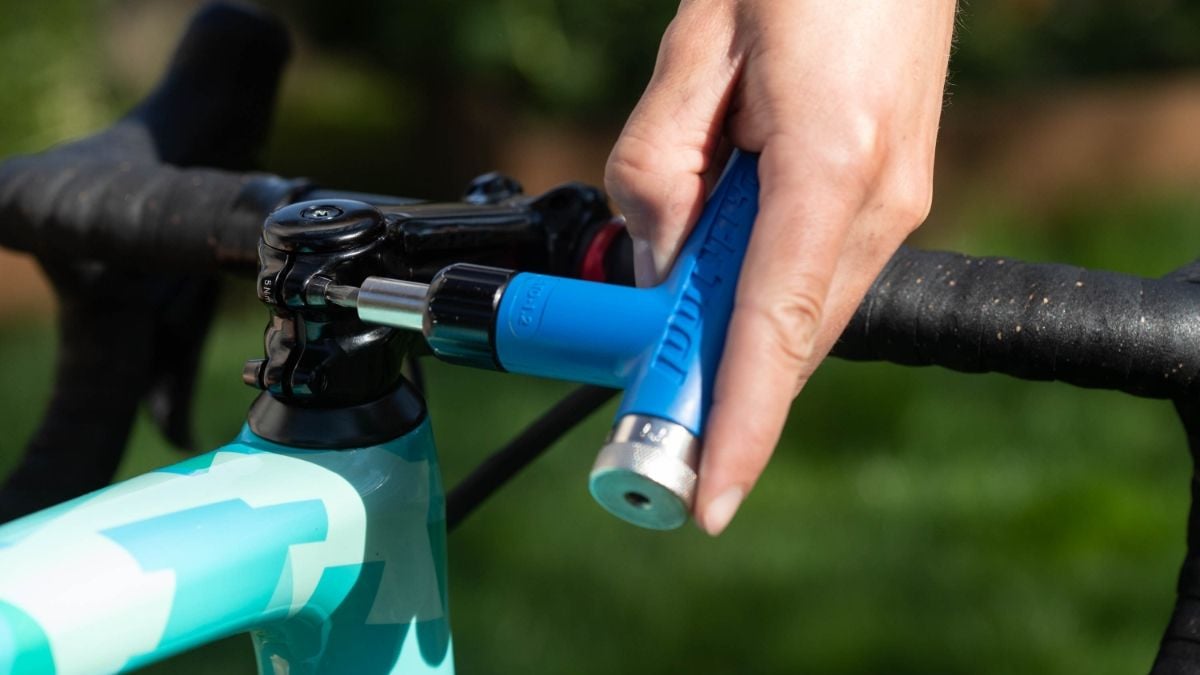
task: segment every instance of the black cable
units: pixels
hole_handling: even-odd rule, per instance
[[[502,448],[491,455],[449,492],[447,499],[447,529],[452,530],[484,501],[516,474],[538,457],[567,432],[612,398],[617,390],[587,385],[578,388],[562,399]]]

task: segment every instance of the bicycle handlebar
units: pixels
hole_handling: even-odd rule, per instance
[[[1056,380],[1083,387],[1112,389],[1143,397],[1165,399],[1193,398],[1200,393],[1200,313],[1200,286],[1188,283],[1191,267],[1162,281],[1056,264],[1031,264],[1004,258],[976,258],[956,253],[901,248],[882,271],[833,350],[833,355],[852,360],[883,360],[905,365],[937,365],[963,372],[997,372],[1028,380]]]
[[[197,317],[169,311],[182,296],[211,304],[210,275],[218,268],[254,270],[262,221],[274,208],[306,196],[341,196],[312,190],[306,182],[247,172],[265,133],[279,73],[288,50],[286,36],[272,19],[241,7],[217,5],[205,10],[191,26],[160,89],[107,132],[35,156],[11,159],[0,165],[0,245],[37,254],[64,297],[64,336],[52,408],[30,447],[70,449],[79,457],[56,465],[91,466],[90,458],[123,446],[128,427],[112,419],[131,418],[137,401],[166,380],[190,390],[187,357],[182,369],[166,370],[154,360],[155,340],[128,340],[120,330],[176,339],[182,334],[197,340],[195,327],[180,328]],[[1145,397],[1173,399],[1193,417],[1200,388],[1198,355],[1200,289],[1194,264],[1161,281],[1079,268],[902,248],[880,275],[834,349],[833,355],[854,360],[885,360],[907,365],[937,365],[965,372],[999,372],[1026,379],[1062,381],[1084,387],[1110,388]],[[1200,563],[1200,514],[1193,499],[1188,558],[1181,579],[1179,604],[1165,643],[1192,640],[1200,605],[1196,601]],[[105,275],[81,276],[80,260],[105,262]],[[382,206],[410,203],[406,199],[354,195]],[[67,414],[85,416],[81,423],[63,429],[52,421]],[[119,278],[118,290],[90,288],[88,281]],[[117,380],[123,386],[96,396],[93,385]],[[92,306],[98,297],[111,320],[96,321]],[[149,270],[169,274],[170,286],[143,274]],[[1200,446],[1200,431],[1188,427],[1194,454]],[[1184,657],[1174,653],[1157,667],[1172,668]],[[59,485],[39,496],[56,503]],[[116,432],[96,437],[102,421]],[[54,482],[70,477],[54,471]]]
[[[217,290],[214,262],[230,259],[253,270],[254,248],[262,213],[250,215],[239,198],[243,177],[235,172],[250,168],[269,127],[277,82],[289,52],[289,39],[281,23],[266,13],[243,5],[213,4],[200,11],[190,24],[158,89],[109,130],[35,156],[9,159],[0,166],[0,244],[36,254],[59,296],[59,345],[53,391],[41,424],[27,444],[24,458],[0,491],[0,520],[7,520],[105,486],[114,474],[139,403],[144,401],[151,417],[173,444],[190,446],[189,411],[197,364]]]
[[[193,18],[159,86],[141,104],[106,131],[35,155],[8,159],[0,164],[0,245],[36,255],[60,298],[60,342],[53,393],[41,424],[28,443],[24,459],[0,491],[0,522],[106,486],[116,469],[139,403],[145,403],[151,418],[174,446],[190,447],[190,405],[196,369],[216,297],[219,269],[250,275],[258,270],[257,248],[265,218],[278,207],[302,198],[363,197],[391,210],[404,209],[415,200],[319,190],[302,181],[248,171],[265,140],[279,78],[290,48],[283,24],[251,6],[218,3],[205,7]],[[457,255],[503,264],[523,261],[560,274],[575,245],[551,229],[558,221],[608,218],[607,205],[597,191],[577,187],[550,194],[568,207],[552,213],[553,198],[535,223],[536,200],[516,200],[508,215],[468,232],[431,225],[467,211],[412,208],[399,243],[420,254],[407,273],[426,278]],[[471,199],[494,197],[496,189],[520,192],[514,181],[486,177],[472,186]],[[67,475],[55,467],[81,467]]]
[[[43,260],[75,260],[83,258],[127,265],[134,260],[141,269],[212,272],[216,263],[255,269],[258,232],[265,214],[281,204],[297,183],[262,174],[233,173],[252,167],[267,135],[279,77],[290,51],[286,30],[272,16],[245,6],[214,4],[201,11],[191,22],[159,87],[128,115],[104,132],[36,155],[6,160],[0,167],[0,245],[34,254]]]
[[[246,174],[203,168],[183,169],[142,159],[125,159],[130,149],[143,145],[144,127],[123,123],[86,143],[66,145],[41,156],[13,159],[0,166],[0,218],[9,223],[28,223],[26,228],[10,227],[0,231],[0,246],[30,253],[43,260],[68,260],[79,257],[127,266],[132,260],[141,271],[211,272],[219,268],[252,272],[257,266],[256,246],[263,218],[275,208],[289,202],[299,184],[265,174]],[[96,159],[95,152],[109,154]]]

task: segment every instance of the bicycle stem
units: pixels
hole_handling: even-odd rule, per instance
[[[364,322],[422,331],[433,352],[444,360],[480,367],[626,389],[612,431],[590,474],[590,490],[597,501],[614,515],[642,527],[671,530],[685,523],[694,503],[700,460],[700,444],[742,260],[757,211],[757,156],[735,152],[666,280],[652,288],[635,288],[465,264],[444,268],[429,285],[369,276],[359,288],[330,285],[324,295],[331,304],[355,308]]]

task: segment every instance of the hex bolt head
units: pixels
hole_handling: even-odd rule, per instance
[[[245,362],[242,373],[242,380],[247,385],[259,389],[265,389],[262,380],[262,376],[265,365],[265,359],[259,358],[252,358]]]
[[[336,206],[325,204],[307,206],[301,213],[301,217],[307,220],[316,221],[328,221],[333,220],[343,215],[344,211]]]

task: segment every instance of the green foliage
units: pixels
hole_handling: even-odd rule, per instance
[[[1091,0],[1011,0],[1007,2],[983,2],[963,0],[960,4],[960,26],[952,68],[955,82],[965,88],[1026,85],[1078,77],[1167,70],[1200,65],[1200,6],[1189,0],[1112,0],[1098,3]]]
[[[93,63],[98,53],[97,40],[93,27],[96,9],[92,4],[61,0],[47,0],[43,2],[0,2],[0,10],[4,18],[0,23],[0,117],[0,155],[31,151],[99,126],[111,113],[108,93],[100,82],[89,76],[89,63]]]
[[[384,3],[355,0],[332,3],[310,0],[285,3],[323,49],[342,50],[367,56],[370,61],[386,66],[414,95],[423,97],[451,89],[479,87],[542,109],[598,119],[620,118],[632,105],[648,79],[658,41],[674,10],[672,3],[625,0],[586,2],[575,0],[461,0],[454,2],[408,2]]]
[[[374,63],[383,64],[418,97],[455,87],[482,87],[540,111],[593,119],[620,118],[636,99],[649,77],[659,38],[674,11],[675,3],[628,0],[460,0],[453,2],[378,3],[356,0],[334,3],[305,0],[285,4],[324,47],[364,54]],[[1200,6],[1188,0],[1112,0],[1016,0],[989,2],[962,0],[953,79],[962,88],[1009,86],[1120,72],[1135,73],[1200,65]]]

